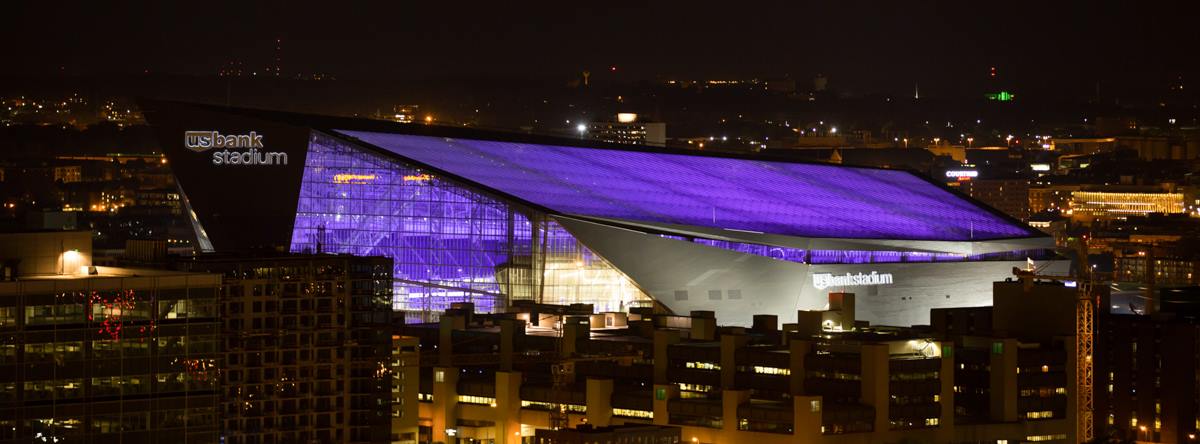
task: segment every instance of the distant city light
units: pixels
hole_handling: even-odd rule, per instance
[[[586,133],[587,129],[587,125],[581,123],[576,126],[576,130],[581,134]]]
[[[1012,101],[1015,97],[1015,95],[1007,91],[998,91],[1000,92],[986,94],[985,96],[988,100],[1001,101],[1007,102],[1008,101]]]
[[[636,121],[639,115],[635,113],[618,113],[617,116],[618,122],[623,123],[631,123]]]

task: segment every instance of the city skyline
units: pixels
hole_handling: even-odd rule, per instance
[[[1200,434],[1200,93],[1200,7],[1189,2],[634,2],[564,3],[211,1],[14,4],[0,33],[8,63],[0,73],[0,444],[74,442],[272,444],[922,443],[1189,444]]]

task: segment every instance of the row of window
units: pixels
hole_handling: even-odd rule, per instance
[[[72,299],[80,299],[51,304],[28,305],[24,307],[23,318],[26,326],[33,326],[82,323],[127,322],[197,318],[210,318],[216,316],[216,302],[212,299],[195,299],[139,300],[132,298],[118,298],[102,299],[87,301],[81,295]],[[19,307],[8,306],[0,308],[0,327],[12,327],[17,326],[22,313]]]
[[[59,379],[26,381],[20,386],[13,382],[0,383],[0,400],[12,401],[18,399],[18,387],[20,387],[25,401],[58,400],[82,399],[89,390],[91,397],[122,396],[149,394],[155,391],[160,393],[192,391],[208,391],[215,387],[215,379],[198,374],[183,372],[169,372],[156,374]]]
[[[0,344],[0,363],[11,363],[17,361],[18,351],[23,351],[24,362],[54,362],[64,366],[67,362],[86,360],[87,356],[85,345],[90,342],[91,359],[113,359],[149,356],[152,348],[161,356],[217,353],[217,338],[211,335],[170,335],[147,340],[141,338],[125,340],[106,339],[89,341],[65,341],[38,343],[25,343],[23,348],[11,343]]]

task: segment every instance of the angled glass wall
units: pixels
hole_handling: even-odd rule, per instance
[[[650,299],[620,272],[586,248],[544,214],[510,205],[440,178],[421,169],[369,151],[328,135],[313,131],[305,166],[291,244],[292,252],[314,252],[388,256],[394,259],[394,309],[413,312],[438,313],[456,302],[473,302],[478,310],[488,312],[500,310],[513,299],[526,299],[555,304],[592,303],[600,310],[615,310],[625,306],[646,304]]]

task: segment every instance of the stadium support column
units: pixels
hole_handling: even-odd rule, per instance
[[[884,344],[870,344],[861,346],[861,402],[874,408],[874,433],[888,432],[890,425],[890,414],[889,410],[890,392],[890,375],[888,346]]]
[[[612,416],[612,403],[611,401],[614,388],[613,380],[607,379],[588,378],[586,382],[586,398],[587,410],[586,414],[588,423],[596,427],[602,427],[610,425]]]
[[[1012,422],[1018,420],[1018,408],[1017,404],[1018,384],[1017,361],[1018,341],[1014,339],[1003,339],[997,338],[993,340],[990,356],[990,402],[989,408],[991,420],[998,422]]]
[[[495,375],[495,394],[496,406],[494,410],[496,430],[499,435],[495,442],[502,444],[519,444],[521,440],[521,426],[520,419],[521,403],[520,390],[522,382],[522,376],[521,372],[505,371],[498,371]]]
[[[530,268],[530,291],[531,299],[537,303],[544,303],[544,297],[545,271],[548,236],[548,218],[539,214],[526,215],[531,223],[531,242],[530,249],[531,253]]]

